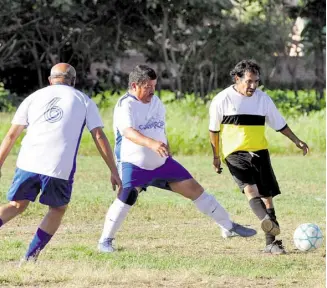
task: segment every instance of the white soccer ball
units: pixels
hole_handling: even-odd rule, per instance
[[[319,227],[315,224],[310,223],[306,223],[298,226],[294,233],[293,240],[294,238],[294,243],[297,249],[301,251],[309,251],[314,250],[318,248],[322,245],[323,241],[323,236],[321,231]]]

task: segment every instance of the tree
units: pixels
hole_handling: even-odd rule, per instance
[[[315,78],[314,87],[318,92],[318,99],[322,99],[324,97],[325,79],[325,63],[326,31],[326,4],[324,1],[316,0],[304,0],[300,1],[300,5],[288,7],[290,16],[294,19],[298,17],[306,19],[306,24],[301,34],[303,44],[305,49],[304,52],[309,55],[313,55],[314,60],[315,72]]]

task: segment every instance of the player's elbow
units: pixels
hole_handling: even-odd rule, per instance
[[[107,139],[106,136],[101,127],[98,127],[94,129],[91,132],[92,136],[95,142],[96,141],[100,141],[106,139]]]

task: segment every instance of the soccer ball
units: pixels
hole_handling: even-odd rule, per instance
[[[306,223],[298,226],[294,233],[293,240],[294,238],[294,243],[297,249],[301,251],[309,251],[314,250],[318,248],[322,245],[323,241],[323,236],[321,231],[319,227],[315,224],[310,223]]]

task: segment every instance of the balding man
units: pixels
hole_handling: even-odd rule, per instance
[[[60,63],[52,67],[49,78],[50,86],[38,90],[26,98],[19,107],[12,121],[12,125],[0,146],[0,170],[16,140],[25,128],[27,129],[17,160],[17,167],[12,184],[8,193],[9,203],[0,207],[0,227],[24,211],[32,200],[33,203],[41,190],[39,201],[43,204],[49,206],[49,210],[40,224],[23,260],[36,260],[38,255],[58,229],[71,197],[72,188],[76,166],[76,156],[85,124],[91,133],[95,143],[102,157],[111,171],[111,182],[114,189],[121,189],[121,181],[115,163],[110,145],[102,129],[103,124],[96,105],[88,96],[74,88],[76,76],[76,71],[70,64]]]

